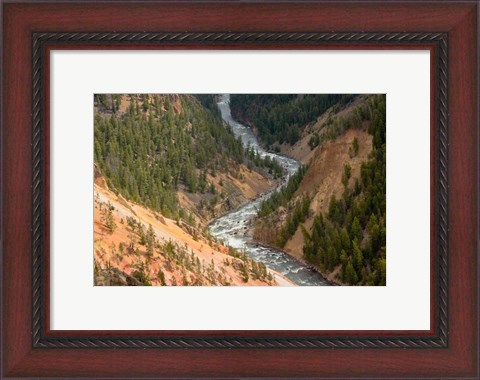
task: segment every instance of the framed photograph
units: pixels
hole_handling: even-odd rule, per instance
[[[2,136],[2,377],[163,378],[184,377],[478,378],[478,2],[354,3],[80,2],[3,2]]]

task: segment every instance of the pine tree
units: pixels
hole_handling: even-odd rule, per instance
[[[153,254],[156,241],[156,235],[153,228],[151,224],[149,224],[149,227],[146,233],[145,242],[145,243],[147,250],[147,254],[148,256],[152,256]]]
[[[114,208],[110,202],[107,203],[102,209],[102,220],[106,227],[110,233],[113,233],[117,226],[113,216],[113,212]]]
[[[378,260],[377,265],[377,278],[376,285],[382,285],[382,286],[386,285],[386,261],[383,257],[382,259]]]
[[[353,140],[352,146],[353,148],[354,156],[357,156],[358,155],[359,147],[358,140],[356,136]]]
[[[363,255],[361,250],[357,244],[355,240],[353,243],[353,253],[354,267],[357,272],[360,272],[363,267]]]
[[[353,222],[351,228],[351,240],[357,240],[357,242],[361,241],[362,239],[362,231],[359,220],[356,216],[353,220]]]
[[[345,164],[344,167],[344,171],[342,177],[342,184],[344,185],[345,189],[348,185],[349,180],[351,176],[351,167],[349,164]]]
[[[161,286],[166,286],[165,276],[163,271],[160,268],[157,273],[157,276],[160,282]]]
[[[345,272],[345,282],[346,282],[351,285],[353,285],[357,284],[358,280],[358,277],[355,271],[351,262],[352,261],[349,261],[346,267]]]

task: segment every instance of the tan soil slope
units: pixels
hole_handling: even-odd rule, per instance
[[[152,285],[161,285],[162,282],[158,274],[161,269],[166,285],[183,285],[186,280],[189,284],[202,285],[217,285],[224,284],[250,286],[279,285],[295,285],[275,272],[268,270],[273,279],[255,279],[251,271],[247,283],[242,276],[242,267],[244,261],[229,255],[228,248],[213,239],[209,239],[202,232],[185,225],[181,228],[175,222],[138,205],[129,202],[110,191],[95,184],[94,236],[95,278],[95,285],[137,285],[141,284],[135,279],[135,272],[142,268]],[[146,247],[140,243],[139,238],[126,223],[127,217],[133,217],[146,227],[151,223],[159,245],[150,258],[146,253]],[[111,233],[107,228],[103,217],[108,203],[113,207],[112,214],[116,227]],[[167,242],[171,242],[178,253],[169,257],[160,246],[164,246]],[[133,252],[126,249],[133,240],[135,248]],[[249,260],[250,269],[257,264]],[[186,252],[187,258],[179,258],[183,255],[179,252]]]
[[[344,165],[348,163],[351,167],[351,176],[348,187],[352,187],[356,179],[360,177],[360,170],[362,162],[366,161],[372,149],[372,137],[364,130],[350,129],[334,140],[328,141],[315,149],[310,165],[293,198],[290,202],[291,204],[304,195],[309,194],[312,199],[310,207],[310,215],[303,224],[308,232],[312,226],[314,217],[319,213],[328,210],[329,201],[333,194],[339,199],[343,192],[342,176],[344,169]],[[256,222],[253,234],[255,239],[265,244],[275,246],[277,237],[281,228],[288,216],[285,208],[281,207],[265,219],[261,219]],[[303,237],[300,227],[286,244],[282,250],[299,259],[303,258]],[[359,149],[357,156],[351,157],[351,149],[354,138],[358,139]]]
[[[363,130],[350,129],[333,141],[329,141],[317,149],[308,169],[296,193],[296,196],[308,193],[312,196],[312,201],[310,207],[310,216],[304,224],[305,228],[309,231],[313,223],[314,216],[327,211],[331,196],[335,195],[336,199],[340,198],[343,192],[343,185],[341,181],[344,169],[344,165],[348,163],[352,167],[351,176],[349,183],[349,188],[352,188],[356,178],[360,178],[360,171],[362,162],[366,161],[372,149],[372,136]],[[303,256],[303,236],[299,227],[294,235],[287,243],[284,250],[293,256],[300,258]],[[354,157],[350,157],[350,153],[353,141],[355,137],[358,139],[359,147],[358,155]]]
[[[245,165],[241,164],[235,171],[230,171],[226,173],[217,172],[216,176],[207,175],[207,181],[214,184],[217,195],[217,202],[213,208],[206,208],[200,209],[199,205],[202,199],[207,203],[209,195],[200,194],[196,193],[194,194],[183,191],[177,192],[180,205],[184,208],[188,210],[194,211],[197,221],[203,226],[208,225],[212,220],[221,216],[256,198],[262,194],[272,189],[278,184],[278,180],[268,178],[253,170],[249,170]]]
[[[210,174],[207,175],[207,183],[213,183],[217,194],[215,197],[208,193],[203,194],[197,193],[192,194],[181,190],[177,192],[179,202],[181,207],[192,212],[196,222],[205,227],[214,219],[217,218],[247,202],[253,200],[261,194],[270,190],[278,184],[278,181],[273,179],[266,175],[254,170],[249,170],[245,164],[239,165],[233,162],[225,161],[222,173],[218,170],[215,177]],[[121,116],[125,114],[132,101],[136,101],[142,108],[142,97],[139,95],[123,94],[121,99],[119,108],[116,115]],[[162,107],[167,97],[172,102],[175,114],[179,114],[182,110],[181,100],[178,94],[160,95],[160,103]],[[96,165],[94,167],[95,179],[95,183],[103,188],[108,188],[105,180],[102,176]],[[104,115],[111,115],[111,111],[108,111],[101,107],[96,110]],[[217,200],[213,206],[209,207],[208,206],[213,198]],[[187,95],[196,103],[201,104],[191,95]],[[149,101],[153,102],[154,95],[149,95]],[[206,206],[200,207],[202,201]],[[149,112],[145,112],[147,116]]]
[[[340,118],[347,115],[361,103],[365,102],[369,97],[369,95],[361,95],[337,112],[334,112],[334,107],[332,107],[320,116],[318,117],[316,121],[312,123],[303,130],[301,138],[292,146],[285,144],[281,145],[281,153],[290,157],[292,157],[304,164],[308,164],[315,154],[316,149],[312,150],[311,149],[308,144],[310,138],[314,132],[318,132],[321,136],[323,129],[329,118],[335,117]]]
[[[327,126],[332,119],[341,120],[350,116],[357,106],[369,99],[370,95],[363,95],[358,97],[344,108],[337,110],[333,106],[312,123],[305,128],[302,136],[297,143],[292,146],[281,145],[281,152],[298,160],[305,164],[310,165],[298,189],[290,203],[292,204],[303,195],[309,194],[312,199],[309,216],[303,224],[306,229],[310,231],[315,216],[327,210],[332,195],[340,198],[343,192],[342,176],[344,169],[344,165],[348,163],[352,168],[349,184],[350,189],[360,175],[360,170],[362,162],[366,161],[372,149],[372,136],[367,133],[367,122],[358,129],[349,128],[333,140],[326,141],[312,150],[308,144],[311,137],[315,132],[319,134],[321,140],[325,137],[325,133],[329,130]],[[288,216],[285,208],[281,207],[276,211],[266,218],[257,221],[253,231],[254,238],[262,243],[275,246],[281,228]],[[295,233],[286,244],[282,250],[299,259],[303,259],[303,249],[304,241],[300,226]],[[359,150],[355,157],[352,153],[352,145],[354,138],[358,138]]]

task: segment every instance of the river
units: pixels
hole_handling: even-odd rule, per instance
[[[248,234],[251,222],[255,218],[260,203],[271,195],[274,189],[268,193],[215,220],[210,226],[210,230],[213,235],[221,239],[234,248],[245,251],[252,259],[263,263],[269,268],[281,274],[298,285],[307,286],[324,286],[329,284],[319,273],[310,269],[305,265],[282,251],[255,243]],[[231,126],[234,134],[241,137],[244,146],[250,145],[263,157],[268,156],[275,159],[285,168],[286,174],[284,181],[277,189],[285,184],[290,176],[298,170],[300,164],[294,159],[273,153],[267,152],[261,147],[251,129],[232,118],[230,107],[230,94],[222,94],[218,103],[217,103],[224,121]]]

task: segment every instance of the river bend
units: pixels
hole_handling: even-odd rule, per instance
[[[285,168],[286,174],[283,182],[277,188],[217,219],[209,226],[212,234],[234,248],[245,251],[252,259],[263,263],[269,268],[281,274],[298,285],[309,286],[324,286],[329,284],[319,273],[310,269],[304,264],[282,251],[255,243],[248,234],[252,221],[255,217],[260,203],[271,195],[273,191],[284,185],[292,174],[298,170],[300,164],[294,159],[266,151],[261,147],[250,128],[233,119],[230,108],[230,94],[222,94],[218,103],[222,118],[232,129],[236,137],[240,136],[245,147],[250,145],[263,157],[268,156],[276,160]]]

